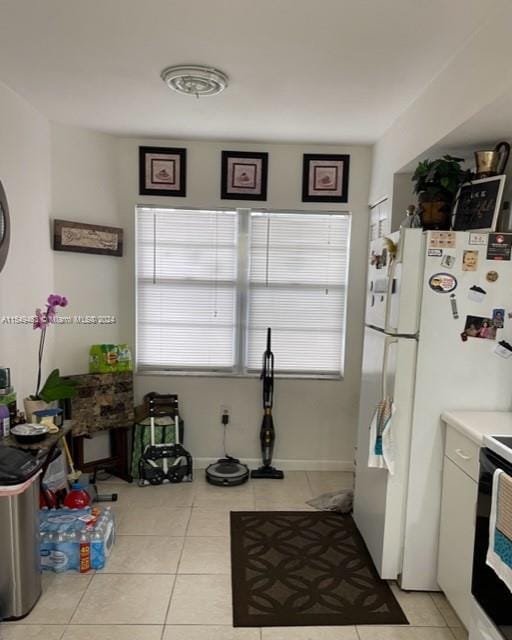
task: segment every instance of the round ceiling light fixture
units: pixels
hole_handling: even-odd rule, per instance
[[[162,71],[161,78],[170,88],[179,93],[198,97],[216,95],[222,92],[228,85],[229,78],[226,74],[219,70],[214,68],[202,65],[178,65],[168,67]]]

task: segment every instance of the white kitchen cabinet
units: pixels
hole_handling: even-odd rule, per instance
[[[438,583],[466,628],[470,628],[471,610],[471,582],[473,551],[475,528],[475,516],[478,487],[478,460],[479,448],[470,440],[447,425],[447,433],[444,458],[439,553],[438,570]]]

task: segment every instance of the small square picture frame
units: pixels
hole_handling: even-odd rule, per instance
[[[141,146],[139,150],[139,194],[172,197],[186,197],[186,148],[151,147]]]
[[[302,202],[344,203],[348,202],[349,171],[350,161],[350,156],[346,154],[303,154]]]
[[[222,151],[221,164],[221,199],[266,201],[267,197],[268,167],[268,152],[254,152]]]

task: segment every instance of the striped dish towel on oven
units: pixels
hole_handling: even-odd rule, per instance
[[[497,469],[493,475],[491,512],[490,517],[489,544],[486,561],[487,565],[491,567],[512,593],[512,478],[501,469]]]

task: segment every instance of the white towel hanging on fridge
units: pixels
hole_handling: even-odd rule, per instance
[[[391,399],[387,398],[378,403],[370,425],[370,432],[369,453],[368,466],[374,468],[383,468],[388,470],[392,476],[395,471],[395,455],[392,428],[392,420],[395,409],[394,404]]]

